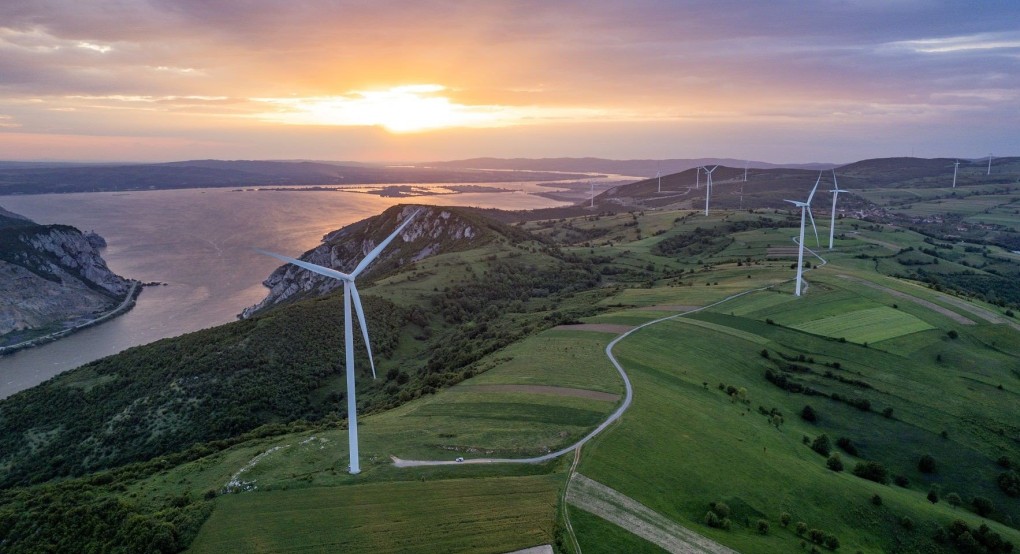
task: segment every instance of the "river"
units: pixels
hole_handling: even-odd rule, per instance
[[[407,203],[528,209],[566,205],[531,193],[542,191],[533,183],[485,184],[515,192],[487,192],[396,198],[351,192],[329,191],[195,189],[160,191],[0,196],[0,206],[44,224],[60,223],[98,232],[109,244],[101,253],[111,269],[122,276],[146,282],[163,282],[167,286],[145,287],[134,308],[122,316],[57,341],[0,358],[0,399],[42,382],[62,372],[131,347],[233,321],[241,310],[260,301],[268,291],[260,284],[280,263],[251,250],[254,246],[296,257],[319,244],[326,233],[379,213],[394,204]]]

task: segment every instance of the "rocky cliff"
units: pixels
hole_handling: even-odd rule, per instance
[[[397,268],[432,255],[475,247],[502,235],[514,233],[513,229],[474,214],[469,210],[448,207],[408,206],[393,206],[381,214],[355,223],[326,235],[321,245],[303,254],[299,259],[344,272],[352,271],[364,256],[416,210],[421,210],[413,222],[379,256],[359,279],[359,283],[390,272]],[[306,298],[325,294],[343,286],[340,281],[322,276],[288,264],[276,269],[263,283],[271,292],[258,304],[245,309],[239,317],[246,318],[263,309]]]
[[[125,298],[131,288],[131,281],[111,272],[94,245],[95,238],[91,239],[74,227],[59,225],[39,225],[25,218],[0,209],[0,346],[12,344],[45,332],[53,332],[79,324],[115,307]]]

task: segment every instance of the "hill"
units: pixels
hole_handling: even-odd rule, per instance
[[[96,244],[103,244],[100,236],[84,234],[76,228],[60,225],[39,225],[22,216],[0,208],[0,354],[13,345],[21,345],[83,325],[122,304],[136,290],[132,282],[111,272],[97,250]]]
[[[252,186],[321,185],[439,182],[446,183],[477,182],[504,182],[577,178],[583,176],[535,171],[512,172],[401,166],[340,165],[331,163],[300,161],[193,160],[188,161],[152,164],[99,165],[47,164],[25,166],[18,164],[0,165],[0,195],[194,188]]]
[[[707,165],[725,165],[743,168],[746,162],[747,167],[756,169],[777,168],[793,168],[819,170],[832,168],[836,164],[824,163],[780,164],[758,161],[748,161],[729,158],[718,158],[617,160],[597,158],[515,158],[511,159],[495,158],[475,158],[471,159],[427,163],[427,166],[453,168],[494,169],[516,171],[547,171],[597,173],[651,177],[661,172],[662,174],[675,173]]]
[[[407,262],[432,244],[409,226],[408,246],[395,249],[362,287],[382,379],[359,378],[363,474],[348,476],[339,378],[339,304],[335,292],[289,298],[233,324],[149,345],[86,366],[0,402],[0,537],[27,551],[48,544],[81,545],[84,537],[104,537],[109,548],[174,552],[189,546],[198,552],[294,545],[310,550],[506,552],[546,543],[563,552],[618,552],[655,552],[660,539],[761,553],[828,547],[848,552],[1007,552],[1005,543],[1020,544],[1020,502],[1011,489],[1020,453],[1020,423],[1015,407],[1020,389],[1020,325],[1008,308],[923,283],[916,269],[1015,257],[999,247],[959,241],[945,244],[906,228],[845,217],[837,221],[836,248],[811,258],[806,297],[792,296],[794,214],[784,211],[619,210],[595,209],[583,215],[503,224],[485,220],[478,210],[432,207],[419,224],[438,240],[434,254]],[[308,255],[333,258],[340,269],[351,260],[341,241],[362,250],[393,226],[403,205],[347,228]],[[481,458],[525,458],[571,446],[623,403],[625,388],[612,359],[630,376],[634,401],[620,419],[573,456],[538,464],[477,464]],[[449,462],[440,466],[395,467],[389,457]],[[279,282],[300,283],[304,277],[294,273]]]

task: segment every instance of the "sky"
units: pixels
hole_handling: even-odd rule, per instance
[[[726,157],[775,162],[848,162],[875,156],[970,157],[1020,154],[1020,1],[990,0],[976,3],[911,0],[715,1],[538,0],[469,2],[449,0],[6,0],[0,3],[0,160],[161,161],[192,159],[303,159],[402,162],[469,158],[590,156],[619,159]]]

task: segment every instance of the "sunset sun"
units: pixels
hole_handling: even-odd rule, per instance
[[[441,85],[427,84],[394,87],[380,90],[353,91],[344,95],[289,98],[262,98],[257,100],[273,105],[274,111],[259,115],[263,119],[287,124],[345,126],[378,126],[394,133],[412,133],[454,127],[496,127],[511,124],[505,109],[497,106],[471,106],[457,103],[440,94],[447,89]]]

